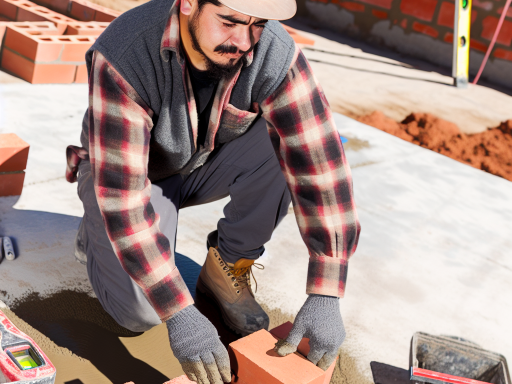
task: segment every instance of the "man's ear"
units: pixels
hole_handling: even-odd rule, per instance
[[[196,0],[181,0],[180,9],[181,13],[182,13],[187,16],[189,16],[191,13],[193,5],[195,1]]]

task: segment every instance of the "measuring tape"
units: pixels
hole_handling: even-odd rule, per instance
[[[55,384],[56,369],[44,353],[34,341],[34,340],[14,326],[4,313],[0,311],[0,383],[13,383],[21,381],[25,384]]]
[[[455,86],[461,88],[467,88],[468,84],[469,61],[470,45],[470,37],[471,15],[472,0],[456,0],[455,9],[454,35],[453,42],[453,55],[452,76],[455,81]]]

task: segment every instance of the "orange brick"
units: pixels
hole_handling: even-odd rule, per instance
[[[109,22],[113,20],[121,14],[120,12],[112,10],[108,8],[100,6],[86,0],[71,0],[70,7],[70,15],[81,21],[88,21]]]
[[[400,7],[401,12],[405,14],[410,15],[422,20],[427,21],[431,21],[435,13],[436,8],[437,4],[437,0],[401,0]]]
[[[38,4],[46,7],[62,14],[66,14],[70,0],[37,0]]]
[[[96,10],[81,2],[75,1],[71,1],[70,11],[70,15],[78,20],[85,21],[93,21],[94,19],[95,14]]]
[[[5,46],[15,52],[35,62],[40,61],[45,62],[49,62],[58,60],[64,44],[52,44],[52,41],[44,41],[52,38],[50,37],[38,36],[34,36],[18,28],[14,27],[8,26],[5,35]]]
[[[438,38],[439,33],[436,29],[432,27],[415,21],[412,25],[413,30],[430,36],[434,38]]]
[[[297,44],[310,45],[314,45],[315,41],[311,39],[307,38],[299,33],[299,31],[286,25],[282,24],[283,28],[287,31]]]
[[[372,12],[373,15],[380,19],[388,19],[389,17],[388,13],[387,12],[375,9],[373,9]]]
[[[21,195],[22,191],[25,174],[23,171],[12,173],[0,173],[0,197],[5,196]]]
[[[75,79],[74,83],[88,83],[88,77],[87,68],[86,64],[84,64],[77,66],[77,67]]]
[[[22,31],[27,32],[33,35],[37,35],[41,34],[48,35],[58,35],[59,32],[54,23],[46,21],[40,22],[12,22],[4,23],[0,22],[0,25],[5,24],[5,25]]]
[[[470,48],[483,52],[486,52],[488,48],[488,46],[474,39],[470,39]]]
[[[120,12],[108,9],[101,9],[103,10],[98,10],[96,11],[94,20],[98,22],[110,22],[112,21],[120,15]]]
[[[63,51],[60,60],[63,62],[85,62],[85,55],[88,49],[91,47],[95,40],[95,37],[87,36],[60,36],[51,38],[55,41],[63,42]]]
[[[328,383],[331,378],[326,375],[332,375],[333,366],[326,372],[314,365],[298,353],[294,353],[284,357],[278,356],[274,349],[276,339],[268,332],[263,329],[248,336],[231,343],[229,349],[231,360],[231,367],[237,378],[236,383],[257,384],[320,384]]]
[[[269,331],[276,339],[286,339],[293,326],[292,322],[287,322]],[[308,354],[310,349],[309,344],[309,338],[303,338],[299,344],[297,350],[300,354],[306,357]]]
[[[107,28],[110,23],[106,22],[77,22],[68,24],[65,35],[81,35],[94,36],[98,36]]]
[[[494,52],[494,57],[501,59],[512,61],[512,51],[507,50],[499,48],[497,48]]]
[[[0,0],[0,15],[1,15],[10,20],[16,20],[17,12],[18,8],[13,4],[12,3],[5,0]]]
[[[67,83],[73,83],[76,72],[76,65],[68,64],[47,64],[35,63],[23,57],[7,48],[3,48],[1,67],[7,71],[31,83],[36,84],[58,83],[62,84]]]
[[[8,133],[6,134],[0,134],[0,172],[11,172],[22,171],[26,169],[29,150],[29,144],[24,141],[15,134],[13,133]]]
[[[77,21],[58,13],[27,0],[0,0],[0,2],[3,2],[7,4],[13,5],[17,8],[16,21],[48,21],[54,23],[60,34],[63,34],[67,26],[67,23]]]

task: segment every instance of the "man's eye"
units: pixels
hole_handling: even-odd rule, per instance
[[[258,25],[259,24],[255,25],[257,28],[263,29],[265,26],[265,24],[260,24]]]
[[[223,23],[224,26],[228,28],[232,28],[235,27],[235,24],[231,23]]]

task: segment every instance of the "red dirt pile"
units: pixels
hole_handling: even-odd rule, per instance
[[[419,145],[471,166],[512,181],[512,120],[505,121],[499,126],[478,134],[468,135],[463,134],[455,124],[426,113],[412,113],[399,123],[388,117],[378,110],[369,115],[360,117],[357,120],[365,124],[375,127],[409,142]]]

